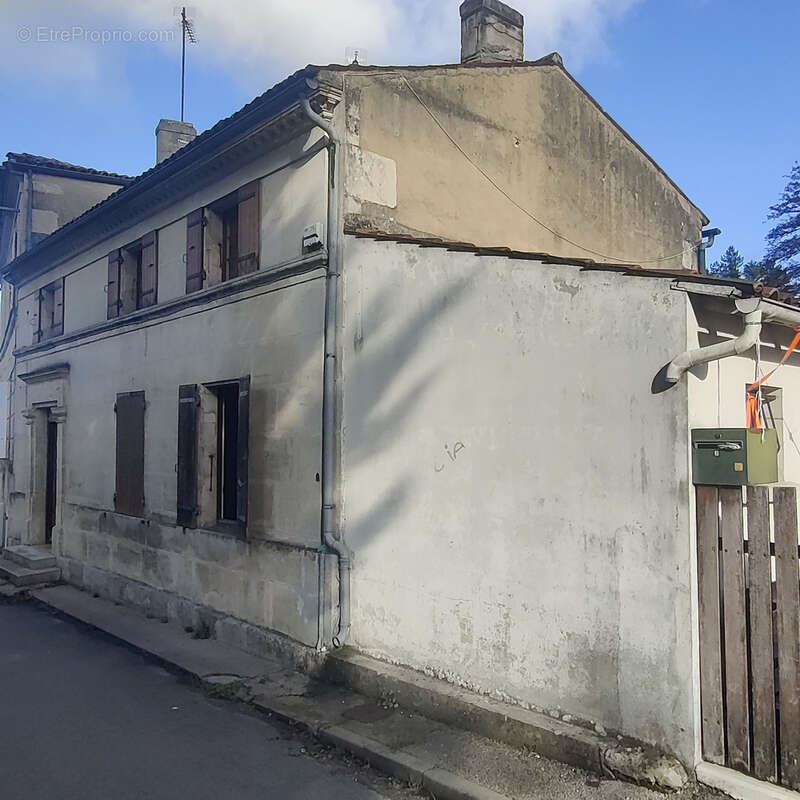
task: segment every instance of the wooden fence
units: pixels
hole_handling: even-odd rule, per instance
[[[704,759],[789,788],[800,789],[800,564],[796,489],[792,487],[748,487],[744,491],[737,487],[696,486],[699,587],[702,729]]]

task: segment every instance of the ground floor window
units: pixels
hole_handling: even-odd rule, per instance
[[[222,528],[243,536],[247,522],[248,484],[250,380],[249,376],[239,379],[202,384],[183,385],[179,390],[177,523],[186,527],[207,527]]]

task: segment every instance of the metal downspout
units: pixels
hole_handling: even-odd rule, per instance
[[[722,231],[718,228],[704,230],[701,233],[701,242],[698,246],[697,254],[698,256],[698,270],[700,274],[707,274],[706,253],[707,249],[713,246],[716,236],[721,235]]]
[[[341,139],[333,126],[313,110],[307,97],[303,96],[300,100],[302,110],[308,118],[328,136],[330,175],[328,195],[327,245],[328,249],[325,306],[322,428],[321,519],[322,543],[337,555],[339,572],[339,621],[337,634],[333,638],[334,647],[347,643],[350,626],[350,598],[351,552],[343,540],[339,529],[336,502],[338,479],[336,387],[339,284],[342,257],[341,194]],[[318,645],[322,644],[322,620],[320,616]],[[321,580],[319,612],[323,611],[321,598],[323,585]]]
[[[676,384],[683,374],[696,365],[718,360],[729,356],[741,354],[752,348],[759,339],[761,331],[763,314],[761,310],[751,310],[753,307],[752,298],[745,300],[736,300],[737,310],[745,312],[744,321],[744,329],[741,335],[733,339],[705,347],[689,350],[676,357],[668,366],[665,379],[668,384]]]

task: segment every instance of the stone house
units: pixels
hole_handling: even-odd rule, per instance
[[[0,168],[0,266],[4,266],[56,230],[132,181],[132,177],[92,169],[49,158],[23,153],[8,153]],[[11,346],[15,304],[13,286],[4,282],[0,290],[0,318],[4,322],[0,342],[0,482],[3,486],[0,515],[5,530],[5,508],[7,469],[10,463],[8,445],[10,397],[14,384],[11,378],[14,362]]]
[[[667,375],[677,385],[665,392],[664,368],[686,349],[739,337],[743,327],[732,301],[764,305],[761,359],[778,361],[789,337],[779,318],[786,298],[760,298],[756,286],[699,275],[706,217],[567,72],[558,56],[522,61],[522,18],[495,0],[469,0],[462,5],[462,63],[427,67],[305,67],[5,265],[1,276],[16,292],[13,326],[14,376],[6,543],[50,547],[65,580],[250,648],[324,649],[340,643],[527,706],[565,712],[671,751],[692,766],[700,757],[694,496],[691,490],[690,428],[744,425],[744,390],[753,373],[749,353]],[[798,370],[790,363],[773,381],[776,394],[800,390]],[[800,452],[783,448],[782,479],[800,476]],[[782,433],[794,424],[786,404],[775,416]]]

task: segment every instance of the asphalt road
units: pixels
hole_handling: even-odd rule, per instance
[[[375,783],[348,764],[330,756],[322,760],[308,755],[313,748],[287,730],[229,701],[215,700],[145,657],[110,639],[30,604],[0,605],[0,799],[7,800],[224,800],[328,798],[339,800],[375,800],[398,793],[377,793],[361,783]]]

